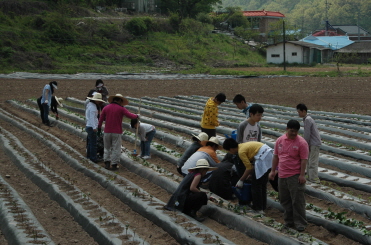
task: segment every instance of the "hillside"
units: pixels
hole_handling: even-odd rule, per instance
[[[280,1],[266,0],[223,0],[222,5],[223,7],[234,6],[238,6],[245,10],[261,10],[263,9],[273,11],[278,11],[285,14],[289,23],[296,26],[304,31],[304,33],[308,34],[317,29],[323,29],[324,27],[323,21],[326,20],[326,3],[327,1],[328,19],[332,25],[353,25],[359,23],[359,25],[369,31],[371,31],[371,17],[369,14],[371,10],[371,1],[356,0],[352,1],[346,0],[347,1],[333,0],[284,0]]]
[[[58,73],[95,72],[109,73],[126,71],[131,72],[158,71],[181,71],[211,73],[220,67],[249,66],[261,65],[265,63],[265,57],[241,42],[224,35],[211,33],[213,26],[193,19],[183,19],[181,22],[179,17],[175,15],[169,18],[162,16],[136,16],[115,12],[112,7],[100,12],[85,7],[63,4],[52,4],[48,2],[34,1],[2,1],[0,5],[0,34],[2,38],[0,42],[0,54],[3,58],[0,62],[0,73],[19,71]]]

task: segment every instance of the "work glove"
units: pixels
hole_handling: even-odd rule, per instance
[[[46,101],[43,103],[48,104],[48,100],[44,100]]]
[[[211,192],[206,192],[207,198],[209,200],[210,200],[211,194]]]
[[[239,180],[236,185],[237,188],[242,188],[243,186],[243,181]]]

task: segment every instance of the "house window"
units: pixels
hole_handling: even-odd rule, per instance
[[[271,54],[272,59],[274,57],[280,57],[280,55],[278,54]]]
[[[297,52],[292,52],[292,56],[297,56]]]

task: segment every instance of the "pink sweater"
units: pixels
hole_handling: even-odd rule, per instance
[[[134,119],[138,117],[137,115],[129,112],[126,108],[119,105],[115,103],[111,103],[103,108],[99,119],[98,128],[102,127],[103,120],[105,123],[104,133],[111,133],[122,134],[123,130],[122,129],[122,120],[124,116],[125,116],[131,119]]]

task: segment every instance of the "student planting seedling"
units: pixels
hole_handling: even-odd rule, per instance
[[[206,159],[201,159],[197,161],[197,162],[195,167],[188,169],[188,173],[189,172],[179,185],[178,187],[168,202],[164,207],[166,209],[172,211],[178,210],[192,217],[198,221],[202,222],[205,219],[202,217],[198,217],[197,212],[203,205],[207,205],[207,202],[210,198],[210,193],[202,192],[199,188],[201,184],[201,179],[205,176],[207,172],[217,169],[216,167],[211,167]]]
[[[144,159],[150,159],[150,145],[154,136],[156,132],[155,128],[154,126],[150,124],[142,123],[136,118],[131,120],[131,127],[134,129],[138,129],[137,131],[141,141],[141,153],[140,157]]]

